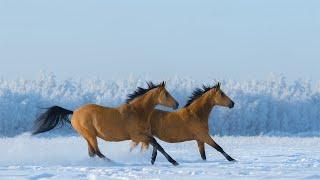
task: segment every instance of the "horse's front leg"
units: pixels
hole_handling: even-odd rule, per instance
[[[153,149],[153,151],[151,159],[151,164],[153,165],[156,159],[157,155],[157,150],[154,146]]]
[[[174,165],[176,166],[179,165],[171,156],[167,154],[163,148],[158,143],[154,137],[149,137],[150,143],[152,145],[154,149],[153,148],[152,161],[151,161],[152,165],[154,162],[152,162],[153,161],[155,161],[157,154],[155,151],[157,151],[157,150],[161,152],[166,158],[166,159]]]
[[[200,154],[202,159],[205,160],[206,160],[205,147],[205,146],[204,142],[197,140],[197,142]]]
[[[225,152],[212,138],[209,134],[202,134],[204,135],[200,135],[201,140],[217,150],[219,152],[229,161],[237,161],[234,159]]]

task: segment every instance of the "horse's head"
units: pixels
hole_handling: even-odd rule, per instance
[[[211,98],[214,104],[217,105],[226,107],[233,108],[235,104],[220,88],[220,83],[216,84],[210,91],[211,91],[210,93],[212,94],[210,94],[212,98]]]
[[[157,89],[154,91],[158,92],[156,93],[155,94],[156,103],[164,106],[174,108],[172,109],[177,109],[179,106],[179,104],[168,91],[167,91],[165,86],[166,84],[167,83],[163,82],[159,84]]]

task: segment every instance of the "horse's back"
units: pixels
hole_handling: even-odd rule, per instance
[[[77,120],[84,119],[100,119],[107,115],[117,116],[118,113],[119,115],[119,111],[115,108],[105,107],[100,105],[92,104],[88,104],[81,107],[74,111],[73,115],[73,119],[79,119]]]

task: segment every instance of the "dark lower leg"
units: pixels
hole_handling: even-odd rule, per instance
[[[110,159],[105,157],[100,151],[98,147],[98,145],[97,138],[95,137],[92,137],[88,138],[88,141],[90,145],[91,145],[94,150],[94,152],[98,157],[103,159],[106,160],[111,161]]]
[[[164,155],[168,161],[172,163],[172,164],[176,166],[177,165],[179,165],[172,157],[165,152],[165,151],[152,136],[150,139],[150,144]]]
[[[98,157],[105,159],[106,157],[99,151],[101,150],[97,150],[96,153]]]
[[[208,144],[212,147],[214,148],[219,152],[229,161],[235,161],[235,159],[234,159],[225,152],[212,138],[208,135],[208,138],[207,136],[204,142]]]
[[[201,157],[203,160],[206,160],[205,148],[204,143],[205,142],[197,141],[198,146]]]
[[[213,147],[217,149],[216,150],[223,154],[224,157],[229,161],[235,161],[235,159],[234,159],[230,156],[218,145],[218,147]]]
[[[153,165],[156,159],[157,155],[157,150],[154,146],[153,149],[153,151],[151,161],[152,166]]]
[[[88,140],[87,139],[88,149],[88,153],[90,157],[94,157],[96,155],[94,150],[92,146],[90,144]]]
[[[108,161],[112,161],[110,159],[106,157],[101,153],[99,149],[97,149],[95,153],[96,153],[98,157]]]
[[[90,151],[89,152],[89,157],[95,157],[95,153],[94,153]]]

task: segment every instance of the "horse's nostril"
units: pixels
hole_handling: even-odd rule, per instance
[[[232,101],[229,106],[229,108],[233,108],[234,106],[234,102]]]
[[[229,108],[233,108],[235,104],[234,102],[231,102],[229,106]]]

